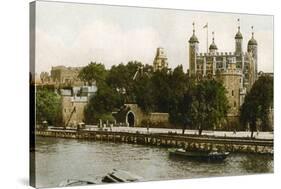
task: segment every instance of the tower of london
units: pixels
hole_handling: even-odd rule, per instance
[[[219,52],[215,41],[214,32],[213,35],[212,42],[209,47],[209,52],[199,52],[199,41],[196,35],[195,29],[195,25],[193,22],[193,33],[188,42],[189,48],[188,47],[189,55],[189,76],[197,78],[198,80],[205,79],[215,79],[221,82],[225,87],[227,92],[226,96],[227,96],[230,108],[228,112],[228,117],[237,117],[239,114],[239,107],[243,104],[245,95],[251,88],[253,84],[257,79],[257,68],[258,64],[257,63],[258,59],[257,52],[257,42],[254,37],[254,32],[252,32],[252,35],[248,42],[247,47],[247,51],[243,53],[243,36],[240,30],[240,26],[238,26],[238,30],[234,37],[235,48],[233,52]]]

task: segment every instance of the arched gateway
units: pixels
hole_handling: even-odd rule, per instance
[[[120,123],[121,125],[125,125],[129,127],[142,127],[140,126],[147,127],[146,122],[149,121],[155,125],[160,127],[165,125],[165,127],[171,126],[169,124],[169,115],[168,113],[158,112],[145,113],[139,108],[137,104],[123,104],[125,105],[121,107],[119,111],[114,114],[114,116],[116,119],[117,123]]]
[[[135,125],[135,116],[133,112],[131,111],[127,113],[127,115],[126,119],[127,123],[129,126],[130,127],[134,127]]]

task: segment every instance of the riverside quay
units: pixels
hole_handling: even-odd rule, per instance
[[[113,142],[120,142],[134,144],[148,145],[166,147],[183,148],[189,150],[198,150],[209,151],[213,150],[233,152],[253,153],[268,154],[273,154],[273,141],[272,136],[269,132],[259,133],[256,139],[252,139],[243,132],[234,134],[231,132],[207,132],[199,137],[193,133],[197,131],[187,131],[186,134],[180,134],[181,130],[171,129],[155,129],[151,128],[149,132],[145,129],[132,129],[123,127],[112,130],[94,128],[75,130],[74,129],[64,130],[60,130],[56,128],[52,129],[40,129],[35,131],[37,136],[53,137],[64,138],[83,139],[96,141]]]

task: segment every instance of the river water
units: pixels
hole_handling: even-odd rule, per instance
[[[273,156],[250,154],[231,154],[223,163],[211,163],[194,161],[183,159],[173,158],[169,156],[167,148],[163,148],[131,144],[105,142],[70,139],[55,138],[41,137],[37,137],[36,142],[35,156],[36,166],[36,187],[53,187],[58,186],[63,181],[67,179],[99,180],[107,173],[114,169],[120,169],[129,171],[142,177],[145,181],[175,179],[179,179],[218,176],[225,176],[251,174],[264,173],[273,173]]]

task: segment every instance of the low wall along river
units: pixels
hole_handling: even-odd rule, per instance
[[[102,131],[88,131],[79,130],[81,131],[71,130],[36,130],[35,132],[36,136],[51,137],[65,138],[82,139],[98,141],[119,142],[135,144],[149,145],[167,147],[183,148],[189,150],[199,150],[206,151],[213,150],[244,153],[273,154],[273,140],[267,139],[258,139],[238,138],[216,137],[212,137],[188,135],[173,134],[159,133],[140,133],[138,132],[134,133],[124,132]]]

